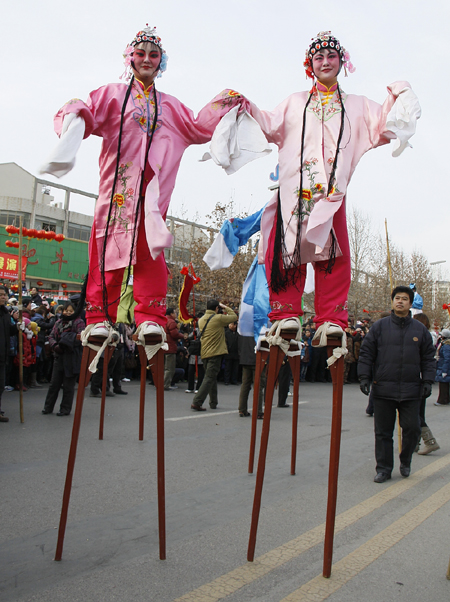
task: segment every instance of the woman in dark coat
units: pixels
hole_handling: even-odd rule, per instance
[[[440,406],[444,405],[448,406],[450,403],[449,389],[450,385],[450,329],[444,329],[441,333],[441,341],[438,347],[438,360],[435,380],[439,383],[439,395],[435,405]]]
[[[59,391],[63,386],[63,395],[58,416],[66,416],[70,414],[73,402],[75,383],[80,370],[82,350],[80,341],[77,337],[85,328],[85,322],[80,317],[74,318],[75,308],[71,302],[67,302],[63,310],[61,318],[56,322],[49,337],[49,343],[54,355],[54,360],[52,376],[42,413],[47,414],[52,413],[58,397]]]

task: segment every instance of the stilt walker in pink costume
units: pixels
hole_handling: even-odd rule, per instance
[[[110,337],[117,312],[124,272],[133,266],[133,289],[137,305],[134,310],[140,342],[146,334],[159,334],[165,342],[167,270],[163,250],[172,245],[172,236],[165,226],[165,219],[180,162],[185,149],[192,144],[201,144],[209,141],[222,116],[237,105],[246,104],[242,96],[231,90],[225,90],[204,107],[196,119],[190,110],[178,100],[156,89],[155,78],[166,70],[168,57],[155,30],[147,26],[135,36],[124,52],[126,70],[124,75],[129,84],[108,84],[91,93],[86,103],[78,99],[71,100],[62,107],[55,117],[55,128],[65,145],[40,171],[64,176],[74,165],[76,151],[82,139],[92,134],[103,138],[100,160],[100,185],[89,249],[89,269],[86,293],[87,304],[85,337],[94,335]],[[146,350],[149,357],[158,350]]]
[[[261,127],[268,141],[279,147],[279,192],[268,205],[262,218],[264,258],[269,285],[271,310],[269,317],[275,323],[273,328],[301,328],[297,317],[302,315],[301,302],[305,281],[307,263],[312,263],[315,271],[316,344],[326,346],[326,335],[343,336],[343,330],[347,325],[347,297],[350,284],[350,253],[346,221],[345,203],[347,188],[354,170],[362,156],[369,150],[398,138],[401,144],[392,153],[397,157],[408,144],[407,140],[414,133],[415,121],[420,115],[420,107],[408,82],[397,82],[388,86],[388,98],[382,106],[364,97],[346,94],[336,79],[341,70],[354,72],[349,55],[331,32],[320,32],[306,51],[305,67],[307,76],[314,82],[311,91],[292,94],[272,112],[261,111],[252,102],[249,111]]]

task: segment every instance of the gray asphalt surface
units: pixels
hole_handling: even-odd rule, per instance
[[[190,411],[192,396],[184,392],[185,386],[165,394],[167,561],[159,561],[157,522],[155,388],[147,386],[145,440],[138,442],[139,383],[123,383],[130,395],[107,398],[104,441],[98,441],[100,400],[86,395],[62,562],[53,562],[73,418],[41,415],[46,388],[25,392],[25,424],[19,422],[18,393],[3,393],[2,405],[11,422],[0,424],[1,515],[0,576],[0,601],[48,602],[121,600],[169,602],[243,565],[246,559],[255,477],[247,474],[250,418],[239,418],[237,410],[239,387],[219,385],[219,409],[199,414]],[[290,477],[291,409],[273,408],[268,456],[256,550],[256,558],[325,522],[332,391],[331,384],[302,383],[300,393],[297,474]],[[450,556],[450,505],[446,503],[327,598],[333,602],[450,600],[450,583],[445,576]],[[372,483],[375,474],[373,420],[365,415],[366,400],[356,384],[344,386],[344,410],[337,514],[354,507],[401,480],[396,465],[392,480],[383,486]],[[450,463],[335,535],[334,562],[338,562],[430,497],[450,481]],[[258,601],[277,602],[322,573],[323,547],[321,543],[222,599],[228,602]],[[413,456],[413,474],[450,454],[450,408],[435,408],[437,386],[427,404],[427,421],[442,448],[429,456]],[[262,423],[258,421],[258,443]]]

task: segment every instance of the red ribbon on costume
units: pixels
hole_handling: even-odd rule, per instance
[[[191,262],[188,267],[184,267],[179,271],[184,277],[184,282],[179,297],[179,320],[184,323],[189,323],[196,317],[188,312],[187,305],[190,294],[193,289],[194,284],[198,284],[201,280],[195,273]],[[195,312],[195,304],[194,306],[194,314]]]

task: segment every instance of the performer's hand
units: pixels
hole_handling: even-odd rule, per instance
[[[426,382],[424,383],[423,384],[423,396],[424,398],[428,398],[431,394],[432,390],[432,384],[427,382]],[[444,377],[444,374],[443,375]]]
[[[363,394],[368,395],[369,395],[370,391],[370,381],[367,379],[362,379],[360,382],[360,389]]]
[[[442,373],[442,377],[445,378],[447,375],[447,373]]]

